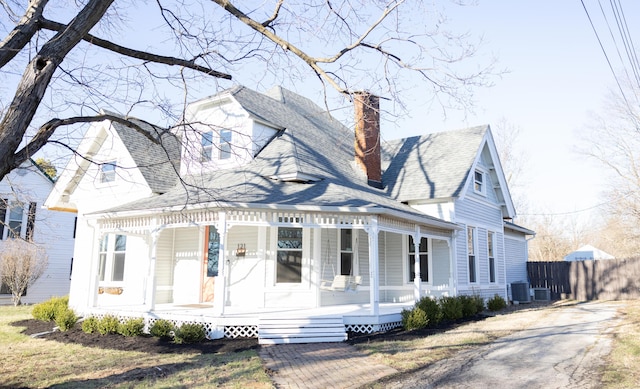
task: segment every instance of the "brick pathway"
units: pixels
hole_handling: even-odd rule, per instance
[[[300,344],[266,345],[261,346],[259,353],[272,377],[275,386],[280,389],[297,388],[328,388],[340,389],[347,388],[356,388],[368,383],[374,382],[397,371],[390,367],[378,364],[349,344],[343,343],[315,343],[311,344]]]

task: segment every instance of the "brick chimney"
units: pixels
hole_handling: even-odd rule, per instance
[[[379,97],[366,92],[357,92],[353,94],[355,109],[355,162],[367,175],[369,185],[378,188],[382,188],[382,180],[380,146],[380,128]]]

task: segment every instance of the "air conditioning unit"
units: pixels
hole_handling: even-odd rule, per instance
[[[551,300],[550,295],[550,289],[548,288],[533,288],[533,300],[536,301],[549,301]]]
[[[529,285],[527,282],[512,282],[511,285],[512,299],[515,303],[516,300],[519,303],[529,303],[531,302],[530,298]]]

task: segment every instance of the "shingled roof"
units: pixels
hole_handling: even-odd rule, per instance
[[[241,167],[214,171],[204,174],[183,177],[183,181],[164,194],[141,200],[112,209],[107,212],[162,209],[212,203],[229,205],[252,204],[287,206],[317,206],[383,208],[425,218],[430,218],[401,202],[422,195],[420,191],[432,185],[431,196],[449,197],[459,193],[465,179],[464,175],[471,167],[486,127],[479,127],[459,132],[435,134],[389,142],[384,146],[383,157],[386,169],[383,178],[386,189],[378,189],[367,185],[367,177],[354,164],[354,133],[308,99],[280,87],[263,94],[241,87],[236,87],[224,92],[236,100],[249,114],[282,130],[247,164]],[[313,182],[288,182],[272,178],[295,173],[309,175],[319,178]],[[432,169],[445,169],[441,173]],[[426,155],[427,150],[434,155]]]

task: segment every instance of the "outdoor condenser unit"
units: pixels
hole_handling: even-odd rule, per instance
[[[512,282],[511,285],[512,296],[512,300],[521,303],[529,303],[530,301],[529,284],[526,282]]]
[[[549,301],[551,300],[550,295],[550,289],[548,288],[533,288],[533,300],[536,301]]]

